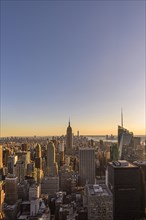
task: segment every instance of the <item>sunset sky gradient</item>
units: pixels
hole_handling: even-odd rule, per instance
[[[78,129],[82,135],[91,134],[97,135],[104,134],[117,134],[117,125],[121,123],[121,107],[123,108],[124,120],[124,126],[135,134],[145,134],[145,65],[145,1],[26,1],[1,1],[1,136],[61,135],[66,133],[66,129],[70,116],[72,129],[75,135]]]

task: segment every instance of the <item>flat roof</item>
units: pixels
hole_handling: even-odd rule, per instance
[[[138,166],[128,162],[129,161],[123,160],[116,160],[118,161],[109,162],[108,164],[113,167],[116,168],[126,168],[124,169],[129,168],[138,168]]]
[[[88,188],[88,191],[91,197],[92,196],[111,196],[111,194],[109,190],[108,189],[105,184],[89,184],[85,186],[89,187]]]

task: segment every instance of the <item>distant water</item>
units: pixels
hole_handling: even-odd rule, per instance
[[[89,139],[87,140],[91,140],[91,139],[95,141],[104,140],[102,141],[113,142],[117,142],[117,136],[114,136],[114,138],[110,138],[110,137],[109,135],[108,140],[105,135],[101,135],[103,136],[99,135],[95,136],[97,135],[90,135],[86,137]],[[146,136],[144,135],[134,135],[134,137],[140,137],[141,138],[141,142],[144,142],[146,140]]]
[[[88,140],[92,140],[91,139],[95,141],[100,141],[101,140],[105,141],[109,142],[107,141],[112,142],[117,142],[117,136],[114,136],[114,138],[110,138],[110,135],[107,140],[106,136],[103,135],[102,137],[101,135],[99,136],[100,135],[94,136],[90,135],[92,136],[87,136]]]

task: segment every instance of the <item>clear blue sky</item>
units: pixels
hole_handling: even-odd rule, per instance
[[[117,125],[120,124],[120,112],[122,106],[124,113],[124,124],[126,128],[132,131],[136,134],[144,134],[145,130],[145,17],[145,1],[33,1],[21,0],[19,1],[1,1],[1,136],[22,135],[58,135],[65,134],[68,123],[69,115],[71,119],[71,125],[75,134],[79,130],[81,134],[117,134]]]

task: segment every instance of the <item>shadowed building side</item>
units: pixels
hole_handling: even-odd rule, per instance
[[[92,148],[80,148],[79,151],[79,173],[80,179],[80,183],[83,187],[86,183],[93,184],[94,184],[95,180],[95,150]]]

